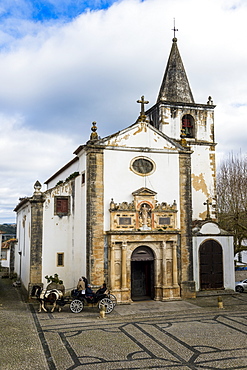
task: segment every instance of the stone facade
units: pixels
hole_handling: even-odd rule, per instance
[[[109,279],[112,292],[116,295],[119,301],[126,302],[131,301],[131,263],[133,259],[133,253],[139,246],[144,246],[152,251],[153,259],[146,256],[139,259],[142,260],[149,260],[154,262],[154,276],[148,278],[153,279],[154,288],[153,293],[153,298],[157,300],[165,300],[173,298],[180,298],[180,288],[178,284],[178,265],[177,246],[180,232],[177,227],[177,206],[175,201],[171,206],[164,202],[158,203],[155,197],[156,193],[146,188],[142,188],[132,193],[134,200],[130,203],[124,202],[117,204],[112,200],[110,204],[111,230],[107,232],[107,243],[109,247]]]

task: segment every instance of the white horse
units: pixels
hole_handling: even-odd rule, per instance
[[[48,311],[45,307],[45,303],[53,304],[52,305],[51,313],[52,311],[53,313],[55,309],[57,304],[57,300],[59,300],[63,299],[63,292],[60,290],[56,289],[52,289],[46,290],[48,289],[43,289],[39,286],[33,286],[32,290],[31,295],[32,298],[36,297],[40,304],[38,312],[41,312],[42,308],[46,313]],[[61,306],[58,306],[58,310],[60,313],[61,309]]]

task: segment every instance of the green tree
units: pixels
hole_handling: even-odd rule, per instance
[[[218,214],[219,226],[232,233],[234,237],[234,252],[236,253],[246,248],[242,244],[244,239],[247,239],[247,157],[240,154],[230,153],[226,159],[221,162],[217,175],[217,192]]]

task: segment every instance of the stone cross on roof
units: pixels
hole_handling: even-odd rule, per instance
[[[210,207],[209,206],[213,204],[207,199],[206,202],[205,202],[202,204],[207,206],[207,209],[206,220],[210,220],[211,219],[210,214]]]
[[[144,96],[142,96],[140,100],[136,100],[138,101],[136,102],[141,104],[141,107],[140,118],[146,118],[145,114],[145,110],[144,107],[145,109],[145,104],[148,104],[149,102],[150,101],[145,101]]]

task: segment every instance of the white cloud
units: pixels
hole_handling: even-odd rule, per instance
[[[87,12],[68,23],[59,21],[40,23],[22,20],[17,26],[15,18],[7,20],[12,27],[18,28],[18,37],[13,34],[0,33],[0,41],[5,46],[0,53],[0,124],[4,133],[1,137],[1,159],[0,172],[6,181],[0,193],[0,199],[11,206],[18,201],[18,197],[32,194],[33,183],[38,179],[42,182],[67,161],[71,159],[73,150],[89,138],[92,121],[97,120],[98,132],[101,137],[112,133],[129,125],[135,121],[139,113],[139,108],[135,101],[143,94],[150,102],[149,107],[155,103],[172,43],[173,18],[176,18],[178,45],[192,89],[195,101],[199,103],[206,103],[208,96],[212,96],[216,105],[215,114],[215,125],[217,148],[220,155],[231,150],[247,150],[247,129],[245,123],[246,116],[247,78],[246,70],[247,52],[245,45],[247,6],[246,1],[222,0],[147,0],[143,2],[136,0],[124,0],[116,3],[107,10]],[[6,221],[3,213],[2,222]]]
[[[0,171],[1,178],[0,197],[0,219],[4,222],[12,221],[14,216],[13,210],[18,201],[19,197],[30,196],[33,191],[33,185],[37,179],[43,182],[60,167],[72,158],[72,152],[74,148],[74,143],[70,138],[54,133],[48,133],[36,130],[31,130],[23,125],[23,120],[20,116],[11,118],[0,115],[0,129],[1,133],[0,142],[0,156],[1,160]]]

